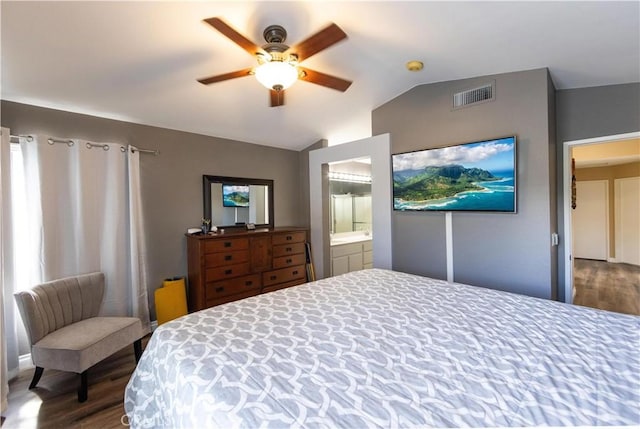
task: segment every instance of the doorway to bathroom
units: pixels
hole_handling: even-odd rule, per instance
[[[371,228],[371,158],[362,158],[338,162],[329,164],[329,181],[331,228],[331,235],[339,238],[357,233],[369,235]]]
[[[391,216],[391,202],[390,135],[384,134],[365,139],[310,151],[309,156],[309,185],[310,207],[311,241],[315,270],[319,279],[331,276],[331,236],[330,193],[329,166],[358,159],[370,159],[371,195],[370,200],[371,210],[370,233],[371,237],[372,267],[377,268],[391,269],[392,261]],[[341,234],[365,234],[366,225],[364,230],[346,231]],[[350,222],[343,222],[346,224],[351,223],[353,229],[353,212]],[[358,200],[357,205],[362,205],[364,201]],[[361,217],[357,215],[356,222],[360,222]],[[366,224],[355,223],[361,227]],[[345,174],[357,174],[353,172]]]
[[[330,276],[373,267],[372,233],[371,157],[360,158],[329,163],[330,241]]]

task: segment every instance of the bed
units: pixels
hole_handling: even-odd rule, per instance
[[[132,428],[164,427],[189,428],[329,427],[334,428],[397,427],[483,427],[640,425],[640,317],[613,313],[381,269],[370,269],[330,278],[200,311],[163,325],[155,331],[125,391],[125,409]]]

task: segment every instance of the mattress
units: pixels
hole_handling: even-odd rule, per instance
[[[132,427],[310,428],[421,427],[484,427],[634,425],[640,425],[640,317],[614,313],[380,269],[372,269],[347,274],[203,310],[162,325],[154,332],[125,392],[125,409]]]

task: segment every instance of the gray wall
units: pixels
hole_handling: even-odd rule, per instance
[[[549,109],[548,110],[548,116],[549,166],[550,218],[550,229],[552,233],[558,233],[558,229],[557,186],[558,179],[556,167],[557,162],[556,149],[556,131],[557,125],[556,121],[555,88],[550,76],[548,77],[547,96]],[[551,252],[550,259],[552,275],[558,276],[558,269],[559,265],[558,256],[558,246],[551,246]],[[552,291],[551,298],[558,300],[559,288],[557,279],[552,279]]]
[[[310,227],[310,203],[309,180],[309,152],[318,149],[328,146],[328,140],[322,139],[317,142],[307,147],[299,152],[299,160],[300,170],[299,174],[300,192],[299,196],[300,214],[304,227]]]
[[[561,239],[558,258],[559,264],[559,299],[564,300],[565,243],[563,239],[564,235],[564,208],[563,204],[564,194],[562,179],[564,161],[563,156],[563,148],[564,142],[640,131],[640,83],[625,84],[597,87],[562,90],[556,91],[557,147],[557,200],[558,224]]]
[[[518,214],[453,213],[454,280],[461,282],[547,298],[554,297],[557,274],[554,270],[550,240],[555,207],[551,197],[552,165],[550,136],[555,133],[550,128],[549,118],[553,115],[553,89],[546,69],[533,70],[418,86],[375,110],[372,114],[372,134],[392,133],[392,153],[396,153],[513,135],[517,136],[517,172]],[[445,214],[393,212],[393,269],[442,278],[446,278]],[[486,83],[496,81],[496,97],[494,101],[452,111],[452,93]]]
[[[153,319],[155,314],[153,291],[162,284],[163,278],[187,275],[185,230],[189,227],[199,227],[203,212],[202,191],[202,174],[269,179],[274,179],[275,226],[302,226],[307,219],[298,199],[291,196],[300,195],[299,152],[212,137],[71,113],[10,102],[2,101],[2,126],[10,128],[12,134],[41,134],[64,138],[77,138],[100,142],[131,143],[141,148],[158,149],[160,156],[141,154],[141,176],[143,207],[146,222],[149,275],[150,307]]]

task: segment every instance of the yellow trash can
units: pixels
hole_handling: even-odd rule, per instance
[[[162,324],[187,314],[187,306],[185,282],[185,278],[176,278],[174,279],[168,279],[163,282],[163,287],[159,288],[155,290],[155,304],[158,327]]]

